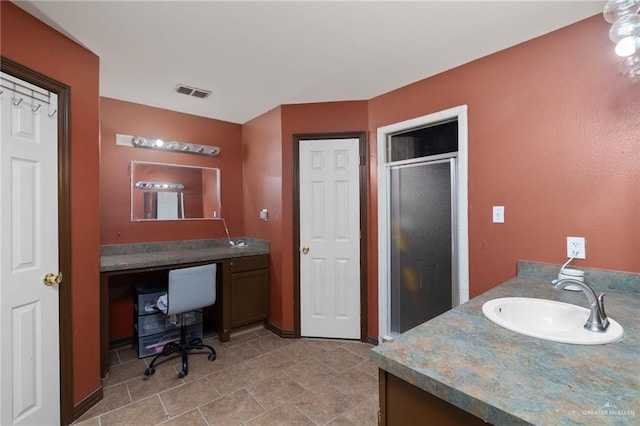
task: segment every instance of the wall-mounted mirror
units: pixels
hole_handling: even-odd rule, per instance
[[[221,219],[220,171],[216,168],[145,162],[133,160],[131,164],[131,221],[161,220],[210,219]]]

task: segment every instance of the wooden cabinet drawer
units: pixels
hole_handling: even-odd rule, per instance
[[[269,255],[257,255],[255,256],[251,256],[235,258],[231,259],[229,263],[230,265],[230,269],[232,273],[244,271],[263,269],[267,269],[269,266]]]

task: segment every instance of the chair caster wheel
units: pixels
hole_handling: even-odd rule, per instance
[[[154,374],[155,372],[155,368],[147,368],[145,371],[144,375],[146,376],[150,376]]]
[[[180,371],[178,374],[178,378],[182,379],[183,378],[187,375],[183,372],[185,371]]]
[[[209,353],[208,359],[209,361],[213,361],[217,359],[217,354],[215,353],[211,353],[210,355]]]

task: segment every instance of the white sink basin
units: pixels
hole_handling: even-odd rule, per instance
[[[624,335],[622,325],[609,318],[610,325],[604,333],[593,332],[585,329],[583,327],[590,313],[589,309],[576,305],[544,299],[511,297],[490,300],[483,305],[482,310],[484,315],[493,322],[507,329],[526,335],[547,340],[564,343],[591,345],[611,343],[621,339]]]

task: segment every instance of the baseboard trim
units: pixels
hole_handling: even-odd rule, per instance
[[[267,321],[266,323],[265,321],[265,328],[270,331],[282,338],[284,338],[291,339],[296,338],[295,334],[293,330],[283,330]]]
[[[73,420],[75,421],[88,411],[92,407],[104,398],[102,385],[100,387],[86,397],[73,407]]]
[[[113,349],[118,348],[129,345],[133,346],[135,340],[134,336],[129,336],[127,337],[126,337],[114,339],[109,340],[109,342],[108,346],[110,350]]]
[[[378,340],[375,338],[368,336],[370,337],[365,338],[364,342],[367,343],[371,344],[375,346],[379,345],[378,344]]]
[[[293,330],[284,330],[274,325],[267,320],[264,324],[264,328],[272,332],[282,338],[291,339],[299,338]],[[360,341],[371,344],[375,346],[379,345],[378,344],[378,339],[369,336],[364,339]]]

